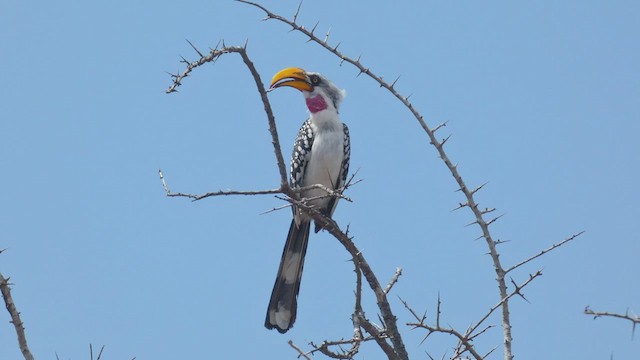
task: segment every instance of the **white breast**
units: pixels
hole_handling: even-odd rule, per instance
[[[315,114],[312,118],[312,129],[314,133],[314,140],[309,161],[303,181],[303,186],[307,186],[315,184],[321,184],[330,189],[334,189],[340,186],[338,183],[344,155],[344,137],[342,124],[338,118],[335,112],[327,111],[323,111]],[[321,189],[312,189],[301,195],[306,198],[323,195],[327,194]],[[313,206],[323,207],[328,203],[329,197],[312,202]]]

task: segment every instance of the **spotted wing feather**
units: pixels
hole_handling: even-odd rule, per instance
[[[311,150],[313,145],[314,135],[311,125],[310,118],[303,123],[303,124],[299,131],[294,144],[290,167],[290,184],[293,189],[298,188],[302,186],[302,184],[306,166],[311,156]]]

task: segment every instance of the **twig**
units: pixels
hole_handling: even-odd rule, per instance
[[[501,307],[504,302],[509,300],[513,296],[518,295],[522,296],[521,290],[532,282],[536,278],[542,275],[542,271],[537,271],[536,273],[530,274],[528,279],[519,285],[514,283],[515,290],[508,294],[508,296],[489,309],[489,310],[480,320],[463,332],[454,329],[441,326],[441,301],[439,293],[438,298],[436,314],[435,325],[430,325],[426,323],[426,311],[424,315],[419,315],[410,307],[406,301],[400,299],[405,307],[418,322],[411,322],[406,325],[413,326],[413,328],[422,328],[428,331],[427,335],[423,339],[424,342],[432,333],[444,333],[452,335],[458,339],[459,343],[455,349],[453,358],[460,356],[468,351],[476,359],[485,359],[486,355],[482,356],[475,349],[472,341],[494,326],[490,325],[478,331],[480,325],[484,323],[495,310]],[[495,348],[489,352],[490,354]]]
[[[628,310],[623,314],[616,313],[606,312],[593,311],[588,305],[584,310],[584,314],[589,315],[593,315],[595,319],[599,317],[611,317],[628,320],[632,323],[632,340],[635,333],[636,325],[640,324],[640,315],[630,315]]]
[[[291,339],[290,341],[289,339],[288,344],[299,353],[298,358],[302,357],[307,360],[311,360],[313,359],[306,354],[308,353],[306,353],[296,345],[295,345]]]
[[[525,287],[529,284],[536,278],[542,276],[542,272],[543,271],[539,270],[535,273],[529,275],[529,278],[525,282],[518,286],[516,286],[516,290],[510,293],[507,297],[502,299],[496,304],[492,307],[489,310],[476,324],[470,327],[470,333],[472,333],[497,309],[506,301],[507,301],[512,297],[520,292],[521,289]]]
[[[19,346],[25,360],[33,360],[34,358],[28,346],[25,331],[24,324],[20,317],[20,313],[16,307],[11,294],[11,290],[8,283],[9,279],[4,277],[0,272],[0,290],[4,300],[5,306],[11,317],[11,322],[14,326],[17,335]]]
[[[412,326],[414,329],[419,328],[427,329],[428,333],[425,339],[432,333],[443,333],[451,335],[457,338],[460,343],[464,345],[464,349],[456,355],[461,355],[463,353],[468,351],[476,360],[482,360],[483,358],[475,349],[467,335],[468,334],[463,334],[452,328],[445,328],[440,326],[439,316],[440,312],[440,299],[438,296],[438,308],[436,325],[434,326],[428,325],[425,321],[427,316],[418,316],[416,312],[409,306],[407,302],[401,299],[402,302],[405,307],[414,317],[419,322],[411,322],[407,323],[408,326]]]
[[[402,269],[401,267],[397,267],[394,275],[386,287],[385,286],[384,293],[387,294],[388,294],[399,278],[402,274]]]
[[[505,274],[510,272],[515,269],[541,256],[557,248],[574,239],[584,233],[584,230],[579,232],[569,237],[558,243],[554,244],[550,247],[533,256],[514,265],[505,271]]]
[[[275,194],[281,194],[283,190],[279,189],[258,190],[252,191],[222,190],[215,192],[210,192],[203,194],[198,195],[178,192],[178,193],[171,192],[167,184],[163,174],[162,170],[159,170],[159,177],[161,181],[167,197],[184,197],[191,198],[194,202],[208,197],[217,196],[242,195],[252,195]]]

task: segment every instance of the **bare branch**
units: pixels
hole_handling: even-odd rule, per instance
[[[607,312],[601,312],[592,310],[588,305],[584,310],[584,314],[589,315],[593,315],[595,320],[599,317],[610,317],[628,320],[632,323],[632,339],[635,333],[636,325],[640,324],[640,315],[630,315],[628,310],[623,314]]]
[[[448,122],[448,120],[440,124],[433,128],[433,132],[435,132],[442,128],[446,126]]]
[[[470,334],[474,332],[490,315],[504,303],[517,294],[519,294],[520,290],[529,284],[536,278],[543,275],[541,270],[540,270],[533,274],[530,274],[528,279],[525,282],[518,286],[516,286],[516,290],[507,295],[507,297],[502,299],[502,300],[492,307],[489,310],[476,324],[470,327],[469,332]],[[472,336],[473,339],[476,336]]]
[[[299,353],[298,358],[302,357],[307,360],[312,360],[312,358],[307,355],[309,354],[306,353],[296,345],[295,345],[291,339],[290,341],[289,339],[288,344]]]
[[[200,195],[184,193],[177,193],[171,192],[165,180],[162,170],[159,170],[159,176],[167,197],[184,197],[191,198],[194,202],[208,197],[217,196],[242,195],[255,195],[274,194],[278,194],[283,193],[281,189],[258,190],[252,191],[222,190],[215,192],[210,192]]]
[[[16,332],[19,346],[25,360],[33,360],[34,358],[28,346],[25,331],[24,324],[20,317],[20,313],[17,309],[13,300],[9,283],[9,279],[4,277],[0,272],[0,291],[2,294],[6,308],[12,320],[11,320]]]
[[[283,194],[284,192],[282,188],[275,189],[242,191],[236,190],[220,190],[216,192],[210,192],[203,194],[175,193],[170,190],[167,184],[162,170],[159,170],[159,176],[167,197],[185,197],[190,198],[194,201],[198,201],[209,197],[218,196],[241,195],[255,195],[278,194]],[[321,184],[315,184],[290,190],[297,194],[313,189],[320,189],[326,192],[326,194],[304,199],[307,201],[330,197],[340,198],[352,203],[353,200],[342,193],[350,186],[359,182],[349,183],[344,186],[335,190],[330,189]]]
[[[397,282],[399,278],[402,274],[402,269],[401,267],[397,267],[394,275],[386,287],[385,286],[384,293],[387,294],[388,294],[393,286]]]
[[[584,233],[586,231],[581,231],[575,234],[574,234],[560,242],[552,245],[552,246],[546,249],[541,251],[537,254],[512,266],[505,271],[505,275],[506,274],[519,267],[545,254],[557,248],[574,239]]]
[[[427,316],[420,317],[416,313],[406,302],[401,300],[403,304],[418,322],[411,322],[407,323],[408,326],[412,326],[414,329],[421,328],[428,330],[427,338],[431,333],[443,333],[451,335],[457,338],[460,343],[464,346],[461,351],[456,351],[458,356],[468,351],[476,360],[482,360],[483,358],[475,349],[467,334],[463,334],[452,328],[441,327],[439,319],[440,310],[440,299],[438,296],[438,312],[436,324],[435,326],[428,325],[425,321]],[[455,356],[452,358],[460,358]]]
[[[522,296],[521,290],[532,282],[536,278],[542,275],[541,271],[529,275],[528,279],[519,285],[514,282],[515,290],[509,293],[506,298],[502,300],[488,310],[486,314],[477,322],[469,327],[466,331],[462,332],[453,328],[441,326],[441,303],[440,294],[438,297],[435,325],[429,325],[426,321],[426,311],[424,315],[419,315],[410,307],[406,301],[400,299],[405,307],[417,321],[406,324],[414,328],[422,328],[427,330],[427,334],[423,339],[424,342],[432,333],[443,333],[452,335],[457,338],[459,342],[455,349],[453,358],[458,358],[467,351],[476,359],[485,359],[488,354],[483,356],[478,353],[473,344],[473,340],[495,326],[489,325],[478,331],[481,325],[499,308],[512,297],[516,295]],[[490,354],[495,348],[489,352]]]

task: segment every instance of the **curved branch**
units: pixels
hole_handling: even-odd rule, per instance
[[[248,56],[246,50],[246,43],[244,47],[228,47],[224,46],[220,49],[214,47],[206,56],[189,42],[189,43],[200,56],[198,60],[190,62],[183,58],[182,62],[186,64],[185,70],[181,73],[177,74],[170,74],[173,79],[172,85],[165,92],[170,93],[176,92],[182,81],[185,78],[196,68],[208,63],[215,63],[220,56],[229,53],[238,53],[242,57],[243,61],[252,75],[261,98],[268,121],[271,136],[280,176],[280,182],[282,187],[288,186],[286,167],[282,153],[274,117],[262,80],[254,65]]]

